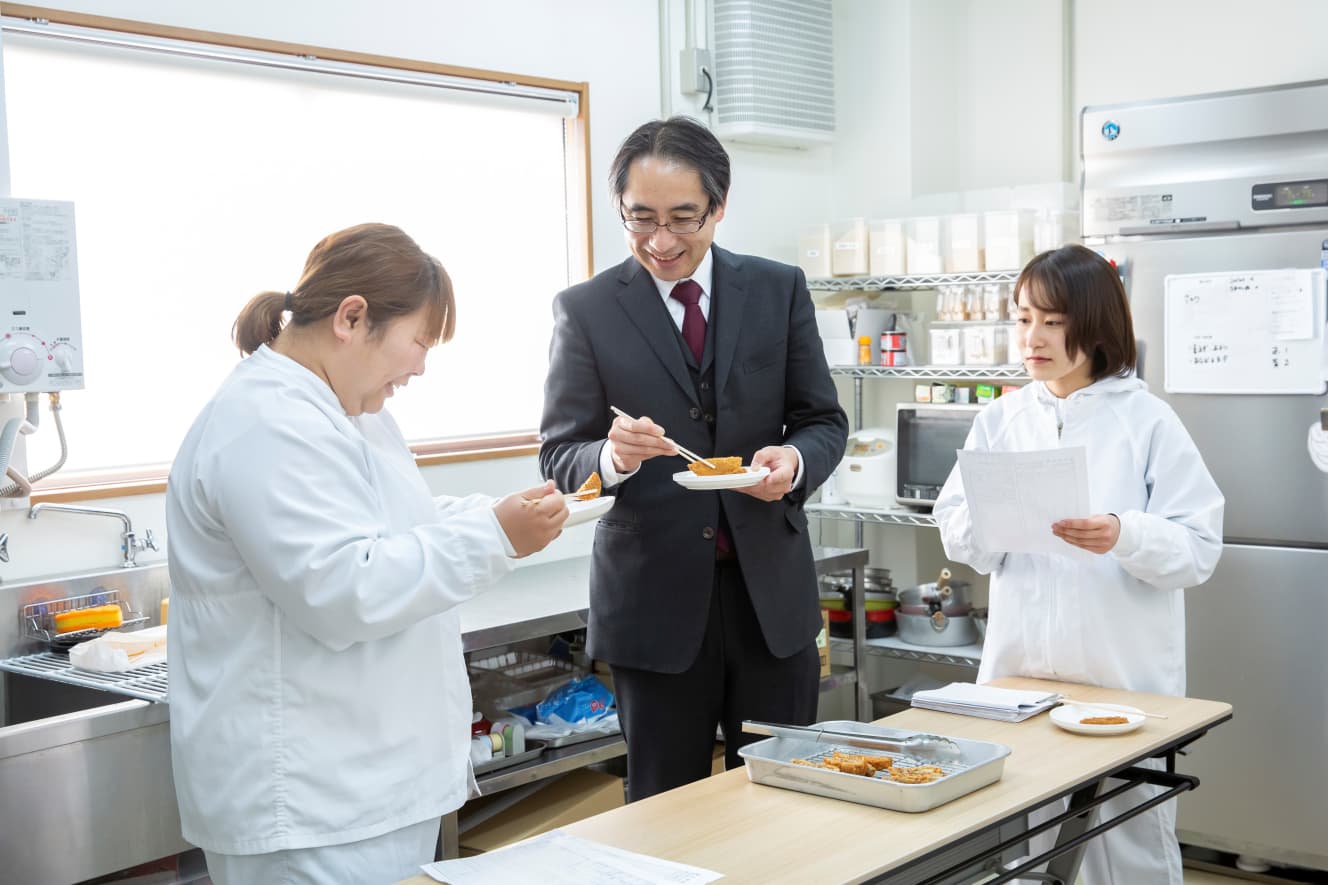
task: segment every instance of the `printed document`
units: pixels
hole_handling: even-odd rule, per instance
[[[958,461],[976,543],[986,553],[1051,553],[1076,558],[1091,558],[1093,554],[1065,542],[1052,533],[1051,525],[1062,519],[1087,517],[1091,514],[1085,447],[1020,452],[958,451]]]
[[[706,870],[622,850],[556,830],[480,855],[423,865],[422,869],[434,880],[452,885],[490,885],[498,881],[523,882],[540,882],[546,885],[704,885],[722,878],[721,874]]]

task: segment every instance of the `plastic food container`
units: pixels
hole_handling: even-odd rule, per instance
[[[934,325],[929,329],[930,345],[930,364],[937,366],[954,366],[963,365],[964,347],[962,329],[956,326],[948,326]]]
[[[868,270],[868,237],[865,219],[857,218],[837,223],[831,227],[832,248],[831,269],[834,276],[852,276],[865,275]]]
[[[906,223],[902,220],[880,220],[869,222],[869,271],[872,276],[890,276],[903,275],[907,272],[906,253]]]
[[[910,220],[908,228],[906,259],[908,274],[938,274],[944,272],[945,264],[945,248],[947,244],[943,242],[943,219],[939,217],[918,217]]]
[[[946,264],[947,273],[961,273],[982,271],[984,267],[983,217],[974,213],[948,216],[948,234],[949,246]]]
[[[970,366],[993,366],[1003,364],[1008,356],[1007,327],[995,324],[980,324],[963,327],[963,364]]]
[[[1033,211],[1024,209],[988,211],[983,215],[986,269],[991,270],[1020,270],[1033,255]]]
[[[815,225],[805,230],[799,240],[799,256],[798,263],[808,278],[823,278],[831,276],[831,237],[829,225]]]

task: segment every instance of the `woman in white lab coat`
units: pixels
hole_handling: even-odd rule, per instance
[[[948,558],[990,575],[990,612],[978,682],[1015,675],[1174,695],[1185,694],[1184,588],[1203,583],[1212,574],[1221,551],[1224,500],[1187,431],[1173,411],[1134,376],[1135,342],[1126,294],[1115,268],[1091,250],[1075,245],[1039,254],[1025,268],[1016,282],[1017,334],[1031,383],[993,402],[978,415],[964,448],[991,451],[1026,451],[1085,446],[1093,515],[1060,521],[1046,529],[1069,544],[1096,555],[1088,561],[1050,554],[1019,554],[978,548],[958,467],[952,471],[934,509]],[[1181,859],[1174,833],[1174,801],[1138,816],[1087,845],[1083,866],[1084,885],[1182,883]],[[1135,790],[1099,811],[1101,821],[1142,800]]]
[[[440,817],[464,803],[472,780],[468,760],[471,702],[456,607],[508,573],[514,558],[537,551],[558,535],[568,510],[550,484],[503,498],[433,498],[384,402],[423,369],[429,348],[453,335],[455,311],[450,281],[441,265],[397,228],[373,223],[325,237],[313,250],[293,291],[260,293],[245,306],[233,329],[243,359],[194,422],[173,464],[166,500],[172,601],[169,634],[172,763],[184,838],[204,849],[213,880],[222,883],[393,882],[433,860]]]

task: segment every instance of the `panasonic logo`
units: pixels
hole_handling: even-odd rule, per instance
[[[1257,193],[1252,195],[1255,202],[1264,202],[1272,199],[1272,193]]]

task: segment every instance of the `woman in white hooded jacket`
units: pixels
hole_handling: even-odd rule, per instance
[[[1092,516],[1058,521],[1047,529],[1068,543],[1097,555],[1090,561],[1048,554],[1019,554],[978,548],[958,467],[952,471],[934,509],[947,557],[991,575],[989,619],[978,682],[1016,675],[1174,695],[1185,694],[1184,588],[1202,583],[1212,574],[1221,551],[1224,500],[1187,431],[1173,411],[1134,376],[1135,342],[1126,294],[1114,267],[1096,253],[1076,244],[1040,254],[1025,267],[1016,284],[1017,333],[1031,384],[992,403],[979,414],[964,447],[971,450],[1023,451],[1082,446],[1087,450]],[[1082,874],[1084,885],[1181,884],[1181,855],[1174,835],[1175,801],[1145,812],[1086,845]],[[1100,821],[1142,801],[1136,790],[1102,807]]]

